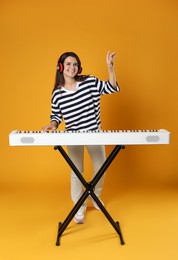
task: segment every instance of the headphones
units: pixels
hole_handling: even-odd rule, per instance
[[[63,69],[63,65],[60,61],[60,63],[58,63],[57,70],[59,70],[60,73],[62,73],[64,68]],[[78,73],[76,74],[81,74],[82,72],[82,67],[78,67]]]

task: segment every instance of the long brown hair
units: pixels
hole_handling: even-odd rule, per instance
[[[81,69],[82,67],[81,68],[81,63],[80,59],[77,54],[76,54],[73,52],[66,52],[62,54],[58,60],[56,71],[55,82],[53,90],[54,92],[54,90],[59,88],[59,89],[64,85],[65,81],[63,74],[63,71],[60,70],[60,66],[63,66],[65,59],[70,56],[75,58],[77,60],[78,66],[78,72],[82,70]],[[73,78],[75,78],[76,81],[83,81],[90,76],[88,75],[78,75],[79,74],[77,72],[77,75]]]

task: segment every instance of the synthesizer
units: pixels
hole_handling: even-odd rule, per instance
[[[83,131],[49,131],[45,132],[41,131],[22,131],[16,130],[12,131],[9,135],[9,142],[10,146],[54,146],[61,145],[59,146],[66,145],[145,145],[170,144],[170,132],[164,129],[159,130],[115,130]]]

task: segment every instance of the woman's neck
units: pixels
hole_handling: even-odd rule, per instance
[[[76,90],[77,81],[73,78],[65,78],[64,88],[68,90]]]

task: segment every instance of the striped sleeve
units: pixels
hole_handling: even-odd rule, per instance
[[[117,82],[117,86],[116,88],[112,86],[110,82],[108,81],[102,81],[97,78],[96,79],[96,84],[98,91],[100,94],[101,95],[110,94],[115,93],[120,91],[120,89],[118,84]]]
[[[58,94],[59,91],[57,90],[55,91],[54,91],[52,96],[51,103],[51,110],[50,121],[56,121],[58,125],[61,123],[62,119],[62,115],[60,110],[59,101],[59,94],[58,96],[59,92]]]

